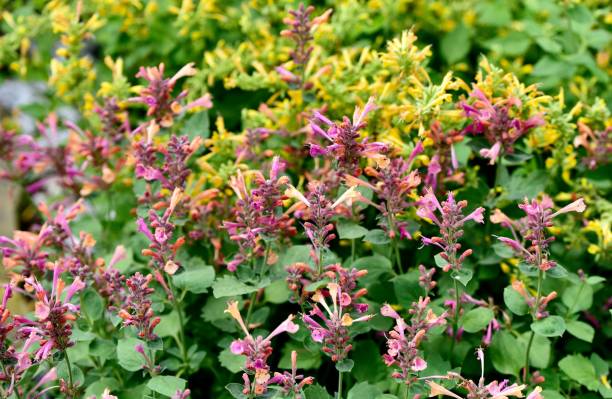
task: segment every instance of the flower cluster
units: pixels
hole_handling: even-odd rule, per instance
[[[284,332],[292,334],[298,332],[299,326],[292,321],[295,316],[291,315],[266,337],[259,336],[253,337],[250,332],[241,315],[236,301],[230,301],[225,312],[230,314],[238,323],[246,338],[234,340],[230,347],[231,352],[237,355],[242,355],[246,357],[245,366],[245,373],[243,374],[244,386],[243,394],[248,395],[261,395],[267,392],[269,384],[285,381],[279,377],[271,377],[270,372],[270,367],[267,362],[273,350],[271,344],[271,339]],[[252,375],[253,381],[249,380]]]
[[[463,235],[463,225],[468,221],[472,220],[478,223],[483,223],[484,219],[483,215],[484,211],[484,207],[479,207],[465,217],[461,211],[468,205],[466,201],[456,201],[452,193],[449,192],[446,200],[440,203],[431,189],[427,189],[426,194],[419,199],[419,207],[417,211],[417,215],[430,220],[438,226],[441,235],[430,238],[423,236],[422,241],[424,245],[433,245],[438,247],[443,251],[439,254],[446,263],[442,270],[446,271],[452,270],[459,271],[465,258],[472,254],[472,250],[468,249],[459,255],[461,247],[458,241]],[[439,212],[439,217],[435,214]]]
[[[315,112],[310,124],[313,133],[327,141],[327,145],[322,146],[312,143],[310,145],[310,155],[314,157],[321,156],[328,156],[336,160],[341,174],[348,174],[356,176],[361,175],[361,160],[365,158],[375,160],[378,165],[384,165],[389,161],[384,154],[388,151],[388,145],[381,142],[368,142],[368,137],[358,141],[361,135],[360,131],[367,127],[366,116],[375,109],[374,99],[370,98],[363,108],[356,107],[352,120],[345,116],[341,123],[335,123],[319,112]]]
[[[152,303],[150,296],[155,290],[148,286],[154,276],[150,274],[144,277],[141,273],[137,273],[126,280],[125,284],[127,288],[126,299],[118,313],[123,321],[123,326],[133,326],[137,329],[139,337],[148,341],[154,340],[158,337],[153,333],[154,328],[158,325],[161,319],[155,316],[153,309],[151,307]]]
[[[303,314],[302,319],[310,331],[313,341],[321,343],[323,352],[330,356],[333,362],[338,362],[346,359],[352,348],[350,333],[349,328],[353,323],[366,321],[372,318],[372,315],[366,315],[353,319],[350,314],[344,311],[352,304],[352,297],[347,293],[342,291],[341,287],[336,283],[329,283],[327,286],[327,292],[325,293],[319,290],[311,297],[313,308],[308,314]],[[332,301],[332,306],[330,307],[325,298],[326,293]],[[314,317],[320,318],[321,322],[316,321]]]
[[[536,267],[543,271],[549,270],[555,267],[556,263],[552,260],[548,258],[548,248],[551,242],[555,241],[555,236],[546,237],[546,229],[553,226],[552,218],[565,213],[574,212],[580,213],[587,209],[583,199],[579,199],[564,207],[555,212],[552,211],[553,205],[552,200],[546,196],[540,201],[533,199],[530,203],[527,199],[518,207],[526,213],[525,218],[519,221],[514,221],[498,210],[491,216],[492,223],[498,223],[511,230],[513,238],[503,237],[497,237],[500,241],[508,246],[529,265]]]
[[[474,86],[470,95],[474,100],[471,105],[465,102],[461,104],[466,116],[472,119],[472,123],[465,128],[465,133],[483,135],[492,147],[488,149],[481,149],[480,155],[490,160],[490,164],[495,164],[500,156],[513,153],[514,143],[530,130],[545,123],[541,115],[537,115],[525,120],[512,115],[512,111],[521,110],[522,102],[517,98],[509,98],[493,103],[491,99],[486,96],[480,88]]]
[[[388,333],[387,342],[387,352],[383,356],[383,360],[388,367],[394,366],[399,368],[399,371],[394,372],[392,377],[401,381],[405,384],[410,384],[416,381],[414,375],[419,372],[427,369],[427,364],[424,359],[420,356],[418,347],[423,340],[426,339],[427,332],[434,327],[446,324],[446,312],[438,316],[428,307],[430,297],[420,298],[417,303],[413,303],[409,311],[411,315],[410,324],[408,324],[388,303],[381,308],[381,315],[393,318],[396,324],[393,329]]]
[[[507,380],[501,382],[493,381],[485,385],[484,372],[484,353],[482,349],[478,347],[477,352],[477,358],[480,362],[481,366],[481,376],[478,383],[463,377],[459,373],[449,372],[445,378],[452,380],[458,380],[459,386],[468,391],[468,399],[498,399],[512,397],[516,397],[520,398],[524,397],[523,392],[527,387],[526,385],[510,384]],[[463,398],[433,381],[429,380],[427,383],[431,389],[430,393],[430,397],[441,395],[455,398],[456,399],[463,399]],[[527,399],[543,399],[543,396],[539,393],[543,390],[537,386],[527,397]]]

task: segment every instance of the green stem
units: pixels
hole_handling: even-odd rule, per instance
[[[171,279],[168,279],[170,289],[172,296],[172,300],[173,306],[178,314],[179,322],[179,339],[177,342],[179,345],[183,362],[183,366],[187,366],[188,363],[187,358],[187,352],[185,335],[184,328],[185,324],[184,321],[183,308],[181,302],[177,300],[176,291]]]
[[[404,383],[402,389],[402,397],[403,399],[407,399],[408,397],[409,390],[408,385]]]
[[[254,306],[254,304],[256,300],[257,291],[256,291],[251,294],[249,305],[247,312],[246,318],[245,319],[245,323],[248,329],[250,319]]]
[[[72,392],[74,389],[73,377],[70,360],[69,361],[69,356],[67,350],[64,350],[64,354],[67,367],[68,371],[69,379],[69,392]],[[71,397],[72,397],[71,393],[70,396]]]
[[[351,239],[351,265],[353,264],[355,260],[356,244],[355,239]]]
[[[338,373],[338,383],[337,398],[335,399],[342,399],[342,386],[343,374],[340,370]]]
[[[401,274],[405,273],[402,267],[402,266],[398,240],[394,239],[393,244],[395,255],[395,261],[397,265],[398,271]]]
[[[532,320],[535,321],[537,320],[537,312],[538,312],[541,295],[542,282],[544,273],[541,268],[539,268],[538,277],[536,299],[532,314]],[[535,334],[532,330],[526,351],[525,356],[525,362],[524,373],[523,377],[525,383],[527,381],[529,374],[529,360],[531,347],[534,339]],[[537,263],[540,264],[540,262]]]
[[[454,287],[455,295],[455,313],[453,321],[453,333],[450,350],[450,359],[452,364],[453,354],[458,331],[458,327],[460,311],[460,301],[459,286],[457,282],[457,279],[453,278]]]

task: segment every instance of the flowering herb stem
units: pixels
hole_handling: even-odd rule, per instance
[[[538,312],[541,295],[541,289],[544,272],[540,267],[538,274],[538,278],[536,298],[534,307],[534,311],[532,313],[532,317],[533,321],[537,321],[537,312]],[[525,357],[525,365],[523,378],[526,383],[528,378],[529,372],[529,359],[531,347],[535,336],[535,332],[531,330],[530,336],[527,347]]]
[[[183,299],[181,295],[181,300],[177,300],[176,291],[171,279],[169,279],[169,285],[172,295],[172,304],[178,315],[179,321],[179,338],[176,343],[179,345],[183,363],[185,367],[188,365],[185,335],[184,330],[184,321],[183,308],[181,303]]]
[[[74,389],[73,377],[71,365],[69,357],[67,350],[64,350],[64,355],[68,371],[69,383],[70,389],[69,387],[69,392],[70,398],[74,396],[71,394]]]
[[[453,354],[455,345],[457,339],[460,310],[460,299],[459,286],[456,278],[452,277],[454,286],[455,296],[455,312],[453,320],[453,334],[451,343],[450,354],[450,360],[452,361]]]
[[[342,391],[343,377],[343,373],[342,371],[338,371],[338,383],[337,398],[335,399],[342,399]]]

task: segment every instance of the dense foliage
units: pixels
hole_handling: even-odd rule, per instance
[[[418,398],[440,396],[470,399],[612,397],[609,381],[612,295],[605,277],[611,268],[610,137],[610,54],[612,13],[606,1],[329,1],[307,6],[291,1],[94,0],[0,1],[3,9],[0,31],[0,103],[0,178],[19,194],[19,226],[12,236],[0,238],[0,249],[7,278],[0,307],[0,395],[4,398],[350,398]],[[25,300],[30,310],[16,313],[13,301]]]

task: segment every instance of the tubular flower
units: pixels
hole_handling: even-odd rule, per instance
[[[314,381],[314,377],[305,377],[301,374],[297,374],[297,351],[291,351],[291,372],[286,371],[282,373],[276,372],[269,382],[271,384],[276,384],[280,386],[285,395],[292,393],[295,399],[303,399],[302,392],[304,386],[312,384]]]
[[[466,222],[471,220],[477,223],[484,223],[484,217],[483,219],[484,208],[480,207],[476,208],[473,212],[466,216],[463,215],[462,211],[467,205],[467,201],[455,201],[453,194],[449,192],[447,196],[447,200],[441,203],[437,199],[431,188],[428,188],[424,196],[419,198],[419,207],[417,211],[417,215],[430,220],[439,227],[441,236],[429,238],[424,236],[422,239],[423,245],[434,245],[442,249],[440,256],[448,263],[443,267],[444,271],[452,270],[456,271],[460,270],[463,260],[473,252],[470,248],[461,254],[457,255],[462,246],[457,242],[463,235],[463,226]],[[435,214],[439,212],[440,218]]]
[[[481,364],[481,376],[477,384],[471,380],[467,379],[456,373],[450,372],[443,378],[458,381],[458,386],[468,391],[467,399],[507,399],[510,397],[515,397],[520,398],[524,397],[523,392],[527,385],[509,384],[508,379],[501,382],[495,381],[485,385],[484,376],[484,353],[482,349],[478,347],[477,352],[477,358]],[[463,399],[463,397],[456,394],[431,380],[427,380],[430,390],[429,398],[440,395],[451,397],[458,399]],[[534,391],[528,396],[528,399],[537,399],[542,388],[536,387]]]
[[[153,333],[154,328],[159,324],[160,318],[155,316],[151,307],[152,303],[150,297],[154,290],[148,286],[152,278],[151,274],[144,276],[140,273],[137,273],[126,280],[127,292],[124,303],[118,314],[123,320],[123,326],[133,326],[137,329],[139,337],[149,341],[154,340],[158,337]]]
[[[182,91],[174,98],[172,94],[174,88],[178,80],[184,77],[192,76],[196,74],[196,70],[193,63],[190,63],[181,68],[175,75],[170,78],[164,78],[165,66],[162,62],[158,67],[141,67],[135,77],[146,79],[149,85],[141,90],[138,96],[130,99],[131,102],[143,104],[147,106],[147,115],[154,117],[154,121],[164,127],[169,127],[173,125],[174,117],[182,112],[183,108],[180,103],[187,95],[187,91]],[[187,109],[197,106],[202,106],[206,108],[211,108],[212,104],[210,100],[210,95],[207,94],[193,102],[186,105]]]
[[[270,368],[267,361],[273,350],[271,344],[271,340],[278,335],[285,332],[292,334],[298,332],[299,326],[293,322],[294,317],[292,314],[266,337],[259,336],[253,337],[250,333],[241,315],[236,301],[230,301],[225,311],[231,315],[238,323],[245,335],[245,338],[235,340],[231,343],[230,348],[231,352],[236,355],[242,355],[246,357],[245,368],[245,372],[242,377],[245,382],[244,394],[247,395],[254,393],[260,395],[267,391],[267,387],[270,382]],[[254,380],[253,384],[250,383],[250,376],[254,376]]]
[[[423,358],[419,355],[419,345],[426,337],[427,332],[434,327],[446,324],[446,312],[439,316],[434,315],[433,310],[426,308],[430,301],[429,297],[419,298],[418,303],[413,303],[409,311],[412,316],[409,324],[394,310],[387,304],[381,308],[381,315],[395,319],[396,324],[392,331],[388,331],[387,342],[387,352],[383,356],[383,360],[388,367],[394,366],[399,368],[399,371],[395,371],[391,377],[401,380],[404,384],[411,384],[416,380],[415,375],[419,372],[427,368],[427,364]]]
[[[20,335],[37,341],[41,347],[35,352],[34,360],[39,361],[47,359],[55,348],[63,352],[75,343],[70,340],[72,332],[72,324],[76,319],[80,307],[69,302],[74,295],[86,286],[78,277],[65,290],[65,284],[60,277],[62,271],[60,265],[56,263],[53,272],[53,279],[51,293],[47,292],[41,284],[32,276],[25,279],[26,284],[33,289],[36,298],[35,311],[36,320],[30,320],[20,316],[15,317],[16,322],[20,325],[19,330]]]
[[[501,155],[514,153],[513,147],[515,142],[533,128],[545,124],[543,117],[538,115],[525,120],[512,116],[512,112],[521,110],[522,104],[518,98],[510,98],[493,103],[475,84],[469,96],[475,100],[471,105],[463,101],[461,105],[466,116],[472,119],[472,123],[465,128],[465,133],[476,134],[482,134],[490,144],[492,148],[480,150],[480,155],[490,160],[489,164],[494,164]]]
[[[388,150],[388,145],[380,142],[369,143],[367,138],[357,141],[360,137],[360,133],[367,125],[365,119],[370,112],[375,109],[374,99],[370,98],[362,110],[356,106],[352,121],[346,115],[341,123],[335,123],[316,111],[310,125],[313,132],[328,142],[324,147],[316,144],[310,144],[310,155],[314,157],[321,156],[329,156],[337,160],[340,173],[357,176],[361,174],[360,162],[364,158],[374,159],[379,166],[387,165],[389,159],[384,155]],[[326,126],[325,130],[322,126]]]
[[[323,352],[330,356],[333,362],[338,362],[346,358],[352,347],[350,340],[349,328],[353,323],[358,322],[366,321],[372,318],[372,315],[366,315],[353,319],[350,314],[343,311],[351,304],[352,300],[349,294],[342,291],[341,287],[336,283],[329,283],[327,286],[328,294],[332,301],[332,306],[330,307],[325,299],[323,292],[317,291],[311,298],[313,304],[313,308],[308,315],[303,314],[302,319],[310,331],[313,341],[321,343]],[[318,317],[323,323],[315,321],[314,316]],[[319,306],[323,308],[323,312]]]
[[[575,201],[555,212],[552,211],[553,204],[551,199],[545,196],[541,201],[534,199],[530,202],[526,199],[523,204],[519,204],[519,208],[525,212],[526,216],[522,219],[518,221],[513,221],[498,210],[491,216],[492,223],[499,223],[503,226],[510,229],[513,238],[503,237],[497,237],[497,239],[509,247],[528,264],[539,269],[544,271],[549,270],[555,267],[556,263],[548,258],[548,248],[551,242],[555,240],[554,236],[546,237],[546,229],[553,226],[553,218],[559,215],[571,212],[582,213],[587,208],[582,198]]]

